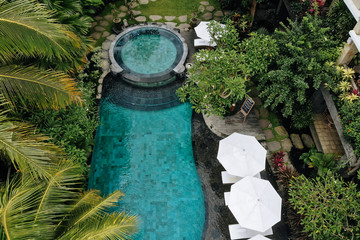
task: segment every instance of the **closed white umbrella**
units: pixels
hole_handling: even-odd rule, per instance
[[[198,37],[205,40],[209,42],[212,40],[210,33],[208,30],[208,24],[211,22],[205,21],[201,21],[198,26],[197,25],[194,29]],[[220,24],[224,29],[226,25],[222,24]]]
[[[281,220],[281,204],[282,200],[281,198],[272,186],[269,181],[249,176],[247,176],[231,186],[230,197],[228,206],[231,211],[238,222],[242,227],[260,232],[264,232]]]
[[[221,140],[220,140],[218,153],[217,158],[229,174],[242,177],[249,176],[253,176],[265,169],[266,154],[267,152],[265,148],[257,141],[255,137],[241,134],[237,133],[234,133],[229,136]]]

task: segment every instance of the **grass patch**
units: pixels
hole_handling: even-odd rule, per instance
[[[276,114],[272,112],[269,111],[269,114],[268,119],[274,128],[281,125],[280,124],[280,123],[278,118]]]
[[[149,1],[149,4],[144,5],[140,5],[134,9],[136,10],[140,10],[144,16],[156,15],[165,16],[175,16],[188,15],[188,20],[191,16],[192,12],[198,9],[202,0],[181,0],[177,1],[173,0],[158,0],[154,2]],[[221,10],[219,2],[216,0],[208,0],[209,4],[215,7],[215,11],[217,10]]]

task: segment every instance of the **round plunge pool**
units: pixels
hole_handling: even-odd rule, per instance
[[[112,43],[110,47],[109,53],[111,64],[111,70],[113,74],[120,74],[123,80],[138,86],[151,87],[164,85],[171,82],[176,79],[176,75],[181,73],[185,70],[184,63],[188,53],[188,49],[185,41],[179,33],[170,28],[165,25],[142,25],[129,28],[118,35]]]

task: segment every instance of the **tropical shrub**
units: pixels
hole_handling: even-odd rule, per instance
[[[258,88],[260,92],[259,96],[264,100],[264,107],[270,107],[271,110],[278,109],[286,119],[301,110],[301,115],[307,112],[306,116],[311,116],[307,110],[311,104],[311,97],[314,91],[319,88],[321,83],[326,81],[334,75],[334,68],[327,64],[328,61],[335,61],[339,51],[336,43],[327,34],[327,29],[321,27],[321,21],[318,17],[308,15],[300,22],[289,21],[289,26],[282,25],[284,31],[276,30],[272,37],[276,40],[279,54],[276,56],[275,63],[271,66],[269,71],[258,80]],[[298,121],[298,118],[293,117],[294,125],[298,128],[306,127],[310,121]]]
[[[290,201],[297,212],[303,216],[301,223],[304,232],[314,239],[359,239],[360,235],[360,193],[357,188],[357,185],[351,182],[347,183],[329,171],[323,178],[309,179],[302,175],[291,180],[290,191],[289,189]]]

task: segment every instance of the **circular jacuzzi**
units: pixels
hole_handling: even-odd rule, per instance
[[[127,29],[118,35],[112,43],[109,50],[109,54],[111,63],[111,71],[115,74],[120,74],[125,81],[138,86],[151,87],[164,85],[171,82],[176,79],[177,74],[183,73],[185,69],[184,64],[188,53],[188,49],[185,41],[179,33],[170,28],[165,25],[142,25],[133,27]]]

